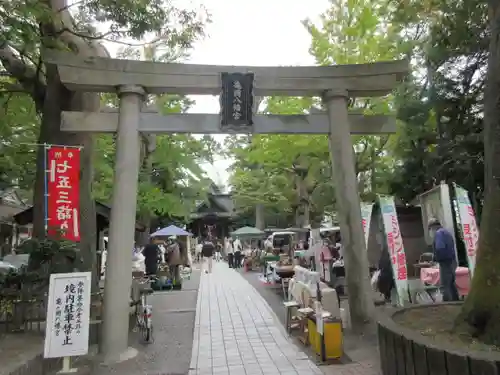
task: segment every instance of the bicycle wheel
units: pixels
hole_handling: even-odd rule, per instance
[[[144,324],[141,331],[142,335],[142,338],[146,344],[152,342],[153,338],[152,331],[152,325],[149,317],[146,316],[144,319]]]
[[[144,325],[144,308],[142,308],[142,304],[137,304],[135,308],[136,327],[137,328],[142,329],[142,328]]]

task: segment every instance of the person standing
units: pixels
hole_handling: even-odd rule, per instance
[[[181,286],[180,269],[180,265],[182,264],[181,249],[176,236],[169,236],[169,244],[167,250],[167,260],[174,288],[178,288]]]
[[[456,273],[457,263],[454,240],[452,233],[442,226],[438,219],[430,219],[428,226],[430,236],[433,240],[434,260],[439,264],[441,286],[443,290],[443,301],[457,301],[460,299],[457,287],[456,286]]]
[[[226,242],[226,252],[228,259],[228,264],[229,268],[233,268],[234,266],[234,253],[233,242],[231,238],[228,238]]]
[[[201,262],[202,258],[202,250],[203,244],[201,240],[202,239],[198,239],[198,242],[195,248],[196,262],[199,263]]]
[[[242,246],[241,242],[237,236],[233,244],[234,256],[234,268],[241,268],[241,264],[242,258],[241,260],[242,250]]]
[[[145,267],[145,271],[146,275],[156,275],[158,269],[158,265],[161,258],[161,251],[159,246],[163,241],[158,238],[152,238],[151,243],[146,245],[143,250],[142,253],[145,259],[144,258]]]
[[[391,303],[392,292],[396,286],[393,273],[393,269],[390,255],[388,249],[384,245],[379,262],[378,267],[379,273],[378,277],[376,281],[377,290],[383,295],[386,303]]]
[[[264,242],[264,250],[267,252],[272,252],[273,250],[273,245],[272,236],[269,236]]]
[[[222,246],[220,241],[218,239],[217,242],[215,252],[215,261],[218,262],[219,262],[221,258],[221,254]]]
[[[202,254],[204,259],[204,263],[208,264],[206,270],[205,268],[205,273],[212,273],[212,268],[213,256],[215,251],[215,247],[212,241],[209,240],[205,240],[203,244],[202,250]]]

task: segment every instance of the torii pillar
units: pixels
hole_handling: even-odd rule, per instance
[[[132,250],[131,245],[134,241],[135,216],[137,201],[138,181],[140,162],[140,143],[139,126],[141,110],[145,93],[142,87],[134,85],[126,85],[117,87],[117,92],[120,100],[116,146],[115,172],[113,182],[112,206],[109,230],[109,242],[105,280],[105,294],[106,298],[104,303],[102,352],[105,357],[103,362],[120,362],[136,355],[136,350],[128,347],[128,329],[123,328],[129,326],[129,299],[123,297],[129,295],[132,282]]]
[[[358,189],[357,177],[355,171],[355,160],[353,146],[351,138],[348,111],[348,90],[329,90],[323,94],[323,101],[327,110],[330,125],[329,138],[329,145],[337,205],[339,212],[343,251],[348,289],[348,298],[352,327],[360,328],[371,319],[374,308],[368,271],[369,267],[367,254],[367,247],[365,243]]]

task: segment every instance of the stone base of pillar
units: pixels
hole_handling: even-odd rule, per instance
[[[119,363],[135,358],[138,354],[138,350],[132,347],[127,347],[126,351],[114,356],[104,357],[102,360],[101,364],[102,366],[106,366]]]

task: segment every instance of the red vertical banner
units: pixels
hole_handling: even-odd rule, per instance
[[[54,237],[76,242],[80,240],[79,204],[80,200],[80,149],[76,148],[51,146],[47,152],[47,205],[48,235]]]

